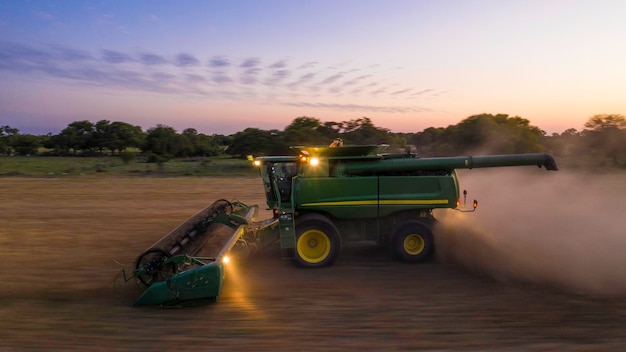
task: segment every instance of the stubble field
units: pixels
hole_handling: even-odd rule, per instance
[[[315,270],[298,269],[280,258],[276,245],[245,261],[228,265],[225,286],[218,302],[207,306],[171,309],[131,307],[113,295],[113,279],[120,267],[115,260],[129,267],[137,255],[180,223],[218,198],[237,199],[250,204],[265,204],[259,178],[146,178],[136,177],[0,178],[0,246],[3,255],[0,264],[0,351],[43,350],[120,351],[131,350],[192,351],[392,350],[621,351],[626,347],[626,241],[625,237],[626,181],[624,174],[597,175],[560,173],[473,170],[463,174],[463,186],[479,200],[479,210],[471,214],[443,211],[435,213],[440,221],[436,242],[439,250],[434,261],[418,265],[393,262],[382,248],[366,245],[347,246],[334,267]]]

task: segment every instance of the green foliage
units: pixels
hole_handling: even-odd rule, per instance
[[[593,154],[606,157],[610,159],[613,166],[619,166],[626,167],[626,118],[621,115],[600,114],[592,116],[585,124],[586,129],[584,135],[586,146]]]
[[[192,128],[186,128],[181,135],[183,147],[178,156],[216,156],[220,154],[222,140],[217,137],[214,137],[203,134]]]
[[[615,130],[626,129],[626,119],[624,116],[617,114],[599,114],[591,117],[584,125],[587,129],[595,131],[602,131]]]
[[[561,133],[547,136],[537,127],[531,125],[529,120],[516,116],[511,117],[505,114],[481,114],[468,117],[457,124],[446,127],[430,127],[416,133],[392,133],[388,129],[376,127],[368,117],[339,122],[322,122],[315,117],[301,116],[294,119],[283,131],[248,128],[231,136],[217,135],[205,135],[192,128],[187,128],[180,134],[171,127],[160,124],[144,133],[140,127],[121,122],[101,120],[94,124],[88,121],[76,121],[71,123],[57,135],[36,136],[20,134],[18,130],[9,126],[0,126],[0,155],[36,155],[42,148],[47,148],[46,155],[120,155],[119,160],[126,165],[134,164],[136,154],[151,167],[156,164],[159,169],[150,171],[161,173],[173,164],[167,161],[177,158],[206,158],[226,154],[242,159],[249,155],[288,155],[292,153],[289,146],[302,145],[327,145],[336,138],[343,138],[344,145],[373,144],[390,144],[389,152],[411,150],[421,156],[449,156],[467,154],[522,153],[545,151],[553,153],[558,158],[568,158],[582,164],[606,164],[611,166],[626,167],[626,117],[615,114],[601,114],[592,116],[585,125],[586,129],[580,132],[572,128]],[[206,160],[194,172],[213,169],[212,159],[202,159]],[[111,168],[102,164],[97,170],[107,172]]]
[[[227,151],[231,155],[244,158],[248,155],[269,155],[274,150],[283,148],[283,144],[280,138],[275,138],[278,136],[277,132],[261,130],[257,128],[246,128],[245,130],[237,133],[233,136],[231,144]]]
[[[31,177],[53,177],[84,176],[104,174],[111,176],[150,176],[169,177],[192,176],[258,176],[258,170],[251,166],[249,162],[245,160],[231,158],[230,156],[222,156],[207,158],[199,158],[191,160],[181,159],[151,163],[147,163],[145,158],[139,158],[126,162],[120,157],[116,156],[82,157],[78,156],[59,157],[61,156],[37,157],[16,156],[12,157],[0,156],[0,177],[14,176]]]
[[[165,125],[160,124],[156,127],[148,129],[142,150],[145,152],[151,153],[163,159],[170,159],[178,154],[184,149],[184,141],[173,128]]]
[[[572,128],[566,130],[562,133],[544,137],[543,142],[547,149],[573,167],[599,168],[614,167],[626,168],[626,119],[621,115],[598,114],[591,117],[585,124],[586,129],[580,132]]]
[[[392,144],[393,140],[392,135],[388,129],[380,128],[374,126],[370,119],[366,117],[352,120],[342,123],[341,128],[342,132],[341,137],[346,144]]]
[[[63,151],[72,151],[75,155],[80,151],[85,151],[89,150],[95,146],[95,142],[92,138],[95,128],[94,124],[86,120],[81,121],[76,121],[71,123],[58,135],[57,144]]]
[[[537,152],[543,150],[541,142],[543,134],[539,128],[530,125],[529,120],[518,117],[510,117],[505,114],[482,114],[468,117],[456,125],[452,125],[445,128],[429,128],[417,134],[410,142],[416,146],[419,154],[426,156],[449,156],[463,154],[500,154]]]
[[[135,153],[130,151],[125,150],[120,153],[120,159],[127,165],[136,159],[136,157]]]
[[[40,139],[36,136],[28,134],[22,135],[16,135],[10,143],[11,146],[17,155],[33,155],[37,154],[39,147],[40,149],[41,143]]]
[[[115,122],[111,123],[107,120],[102,120],[96,123],[95,128],[94,137],[95,143],[100,150],[106,149],[110,150],[114,155],[116,153],[121,154],[126,148],[133,147],[141,147],[145,137],[145,135],[139,126],[135,126],[122,122]]]
[[[286,127],[280,138],[283,146],[308,145],[321,145],[329,143],[329,137],[323,133],[325,132],[321,127],[322,125],[319,119],[310,117],[302,116],[293,120],[291,124]]]
[[[11,127],[7,125],[5,126],[0,126],[0,155],[10,155],[14,153],[12,147],[15,139],[19,134],[19,130],[15,128],[11,128]]]

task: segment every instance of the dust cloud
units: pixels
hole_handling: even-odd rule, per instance
[[[439,221],[436,240],[438,260],[464,267],[472,271],[488,275],[500,281],[533,283],[553,287],[580,294],[603,297],[626,296],[626,173],[600,174],[579,173],[564,171],[552,172],[524,167],[509,168],[461,170],[460,175],[461,190],[468,189],[468,206],[476,198],[479,204],[475,213],[462,213],[451,210],[442,210],[434,213]]]

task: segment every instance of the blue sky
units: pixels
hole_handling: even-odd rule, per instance
[[[247,128],[282,129],[298,116],[312,116],[324,121],[343,121],[367,116],[378,126],[398,132],[418,132],[430,126],[445,127],[477,113],[503,113],[520,116],[552,134],[572,127],[580,130],[591,115],[603,113],[626,114],[626,20],[626,1],[456,1],[350,0],[328,1],[189,1],[46,1],[6,0],[0,1],[0,124],[18,128],[23,133],[57,133],[74,120],[105,120],[130,122],[146,129],[164,123],[180,131],[191,126],[206,134],[230,134]]]

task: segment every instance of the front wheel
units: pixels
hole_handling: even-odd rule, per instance
[[[314,268],[328,266],[332,265],[337,259],[341,251],[341,240],[338,231],[331,221],[322,216],[317,215],[310,216],[298,222],[296,226],[296,239],[295,262],[301,266]]]
[[[390,244],[393,255],[399,260],[407,262],[421,262],[430,258],[434,250],[434,244],[432,232],[428,227],[421,223],[414,221],[410,221],[399,225],[393,232]]]

